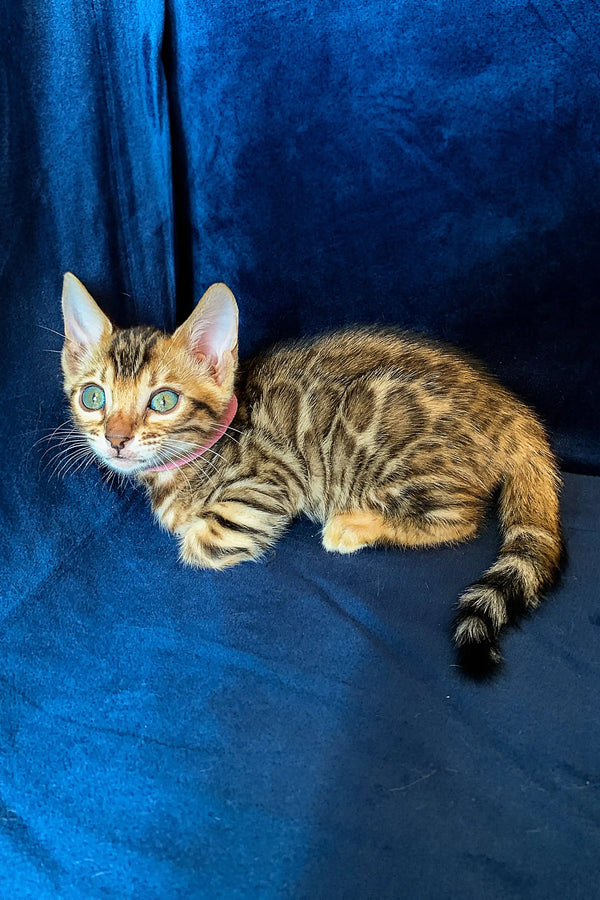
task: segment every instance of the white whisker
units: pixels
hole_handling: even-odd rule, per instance
[[[56,433],[63,429],[68,433],[74,433],[74,428],[72,424],[70,419],[69,419],[57,426],[52,428],[44,429],[45,430],[51,432],[43,436],[38,439],[32,446],[32,448],[42,441],[46,440],[50,440]]]
[[[227,425],[226,431],[234,431],[242,435],[246,432],[241,429],[235,427],[231,425]],[[210,427],[217,428],[223,423],[217,422],[209,422]]]
[[[206,448],[204,453],[210,453],[216,456],[221,459],[227,464],[227,461],[224,456],[217,451],[212,448]]]
[[[91,452],[88,448],[84,450],[80,449],[73,453],[69,451],[62,451],[53,458],[52,462],[58,458],[56,465],[49,478],[50,481],[53,477],[60,478],[64,478],[69,471],[70,471],[82,461],[87,460]],[[65,452],[67,454],[65,459]]]
[[[194,445],[190,442],[180,440],[171,438],[165,438],[163,444],[180,445],[177,447],[173,447],[170,451],[172,454],[175,450],[178,454],[172,458],[172,462],[181,459],[181,453],[191,452],[195,449]],[[210,460],[203,457],[198,457],[185,465],[193,465],[196,471],[200,468],[200,474],[208,479],[213,486],[216,487],[215,482],[202,465],[202,462],[206,463],[212,467],[218,475],[218,467]],[[187,476],[183,470],[184,467],[180,467],[180,471],[188,481]],[[169,448],[167,447],[164,449],[169,453]]]
[[[203,456],[189,462],[191,466],[192,465],[202,465],[203,462],[211,466],[214,470],[216,474],[219,474],[219,469],[215,463],[211,460]]]
[[[173,462],[177,462],[178,456],[174,452],[169,450],[168,448],[164,448],[164,462],[169,463]],[[180,466],[179,471],[180,473],[185,480],[187,485],[191,496],[192,490],[191,484],[188,477]]]
[[[64,339],[65,340],[67,340],[66,336],[62,333],[55,330],[39,323],[35,323],[37,327],[38,327],[56,335]]]
[[[195,469],[197,473],[199,467],[199,474],[203,477],[209,480],[212,486],[216,489],[217,486],[215,482],[213,477],[209,474],[201,464],[201,458],[193,462],[198,463],[198,468]],[[209,462],[207,459],[205,462]]]
[[[57,447],[49,448],[44,455],[45,456],[52,451],[56,451],[52,457],[45,463],[44,469],[50,466],[56,460],[63,457],[70,456],[75,452],[83,452],[84,449],[89,449],[82,446],[77,446],[75,447],[60,447],[57,451]],[[45,457],[41,457],[40,461]]]
[[[66,453],[80,449],[86,449],[91,450],[90,446],[86,439],[82,438],[83,439],[74,439],[70,441],[64,441],[60,443],[59,448],[61,452]],[[40,464],[48,454],[57,449],[56,444],[46,449],[44,453],[40,457]]]
[[[89,455],[81,453],[80,454],[64,462],[60,471],[60,477],[65,478],[67,474],[74,474],[81,469],[82,465],[89,463]]]

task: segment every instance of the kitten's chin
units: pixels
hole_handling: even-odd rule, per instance
[[[139,460],[134,460],[118,457],[113,458],[103,458],[104,464],[114,471],[125,474],[134,474],[144,470],[148,464]]]

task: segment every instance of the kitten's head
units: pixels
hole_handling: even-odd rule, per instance
[[[83,285],[73,274],[67,273],[64,278],[62,302],[66,341],[62,353],[64,388],[70,402],[74,421],[102,462],[115,471],[131,474],[184,457],[208,440],[218,424],[231,399],[237,361],[237,306],[234,296],[224,284],[216,284],[209,288],[185,323],[171,336],[151,327],[117,329],[100,309]]]

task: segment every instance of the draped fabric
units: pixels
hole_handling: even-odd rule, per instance
[[[593,897],[600,873],[598,520],[600,452],[598,324],[600,268],[600,6],[591,0],[489,0],[467,3],[369,0],[240,1],[19,0],[2,6],[0,263],[4,340],[0,357],[1,548],[0,567],[0,897],[15,898],[140,898]],[[171,330],[212,281],[227,281],[239,300],[242,357],[276,340],[363,321],[415,328],[471,351],[541,413],[565,470],[563,513],[570,558],[563,582],[540,611],[506,641],[506,671],[494,684],[472,685],[457,675],[448,639],[452,607],[460,590],[492,560],[498,541],[493,517],[474,543],[420,554],[375,549],[344,560],[325,554],[315,525],[297,522],[265,562],[217,575],[182,569],[174,541],[155,526],[142,493],[132,485],[108,486],[94,466],[73,474],[44,438],[67,417],[59,370],[61,277],[66,269],[78,275],[116,324],[152,323]]]

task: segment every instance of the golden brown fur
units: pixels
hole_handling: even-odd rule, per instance
[[[562,556],[557,493],[560,480],[543,428],[532,412],[496,381],[456,352],[393,330],[355,329],[276,349],[252,360],[236,373],[236,343],[230,334],[214,360],[199,343],[210,302],[203,302],[172,338],[152,329],[115,330],[106,319],[99,319],[94,339],[84,351],[66,343],[62,364],[75,422],[107,465],[135,473],[147,489],[155,513],[161,524],[179,537],[181,560],[193,566],[219,569],[262,556],[294,517],[303,513],[323,524],[323,546],[330,552],[350,553],[375,543],[420,548],[474,537],[491,496],[499,487],[503,542],[498,561],[460,598],[454,634],[463,662],[470,670],[487,671],[499,661],[498,636],[508,623],[537,605],[542,591],[556,581]],[[179,468],[150,473],[147,466],[182,456],[209,438],[230,400],[235,377],[240,408],[228,434],[203,456]],[[147,408],[153,389],[165,386],[179,393],[178,406],[167,416]],[[102,384],[107,396],[106,408],[90,414],[78,401],[83,385]],[[119,445],[134,458],[133,465],[112,456]]]

